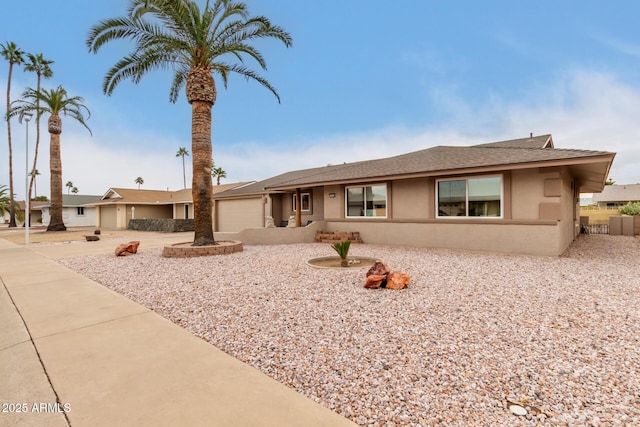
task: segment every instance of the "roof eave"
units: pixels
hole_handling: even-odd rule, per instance
[[[334,185],[354,184],[365,182],[378,182],[402,179],[420,178],[446,175],[449,176],[496,172],[508,170],[513,170],[530,169],[544,167],[573,166],[583,164],[599,163],[605,160],[608,164],[605,176],[605,181],[616,153],[607,153],[607,154],[569,159],[562,159],[531,162],[502,164],[484,166],[437,170],[405,174],[370,176],[350,179],[325,181],[314,183],[300,183],[268,187],[264,190],[268,192],[294,190],[298,188],[307,188]]]

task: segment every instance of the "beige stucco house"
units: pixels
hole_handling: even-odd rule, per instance
[[[193,210],[192,189],[173,191],[115,188],[110,188],[100,199],[88,205],[96,209],[95,226],[105,228],[127,228],[130,219],[193,219]],[[242,182],[218,185],[213,186],[214,193],[225,191],[247,183]]]
[[[265,227],[265,217],[272,216],[276,225],[283,225],[300,204],[299,223],[322,222],[323,231],[358,231],[365,242],[372,243],[449,248],[555,256],[561,254],[579,233],[579,193],[602,191],[615,155],[609,152],[555,148],[551,134],[471,146],[439,146],[393,157],[289,172],[269,179],[215,194],[216,231],[237,232],[247,227]]]

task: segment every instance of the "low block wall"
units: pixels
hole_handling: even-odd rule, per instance
[[[238,232],[215,232],[214,236],[216,240],[236,240],[241,241],[247,245],[274,245],[285,244],[308,243],[313,243],[315,238],[316,232],[322,229],[324,222],[320,221],[316,221],[307,226],[287,228],[288,227],[264,228],[248,228]]]
[[[194,219],[168,219],[162,218],[160,219],[134,219],[130,220],[127,227],[129,230],[146,231],[173,232],[185,232],[194,231]]]

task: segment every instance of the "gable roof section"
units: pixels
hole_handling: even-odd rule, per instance
[[[246,187],[232,190],[219,194],[216,198],[224,198],[260,194],[271,191],[284,191],[304,187],[377,181],[424,176],[443,176],[470,173],[490,172],[539,167],[568,166],[578,181],[580,192],[597,192],[601,191],[616,153],[597,151],[554,148],[551,134],[536,137],[511,140],[471,146],[438,146],[392,157],[288,172]]]
[[[640,184],[630,184],[626,185],[606,185],[602,193],[593,195],[593,202],[617,202],[640,201]]]
[[[486,147],[509,148],[538,149],[550,149],[554,148],[552,137],[549,133],[545,135],[535,136],[531,135],[529,138],[525,138],[510,140],[474,145],[477,147]]]
[[[174,191],[154,190],[143,190],[123,188],[110,188],[102,197],[90,204],[91,205],[128,204],[136,204],[149,205],[183,203],[193,203],[191,188]],[[246,185],[246,182],[235,183],[216,185],[212,186],[214,195],[219,192],[222,192],[240,186]]]

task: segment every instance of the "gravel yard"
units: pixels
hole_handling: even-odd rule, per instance
[[[329,244],[306,244],[279,246],[245,246],[244,253],[191,259],[164,259],[160,250],[141,247],[137,256],[119,257],[108,254],[61,259],[63,264],[153,310],[232,355],[362,426],[433,426],[533,426],[537,425],[598,426],[640,425],[640,237],[589,235],[580,237],[561,258],[541,258],[431,249],[352,244],[350,254],[381,258],[391,269],[406,271],[413,280],[407,290],[363,289],[366,269],[332,270],[312,268],[304,263],[308,258],[335,255]],[[518,402],[529,410],[526,416],[512,415],[506,401]]]

